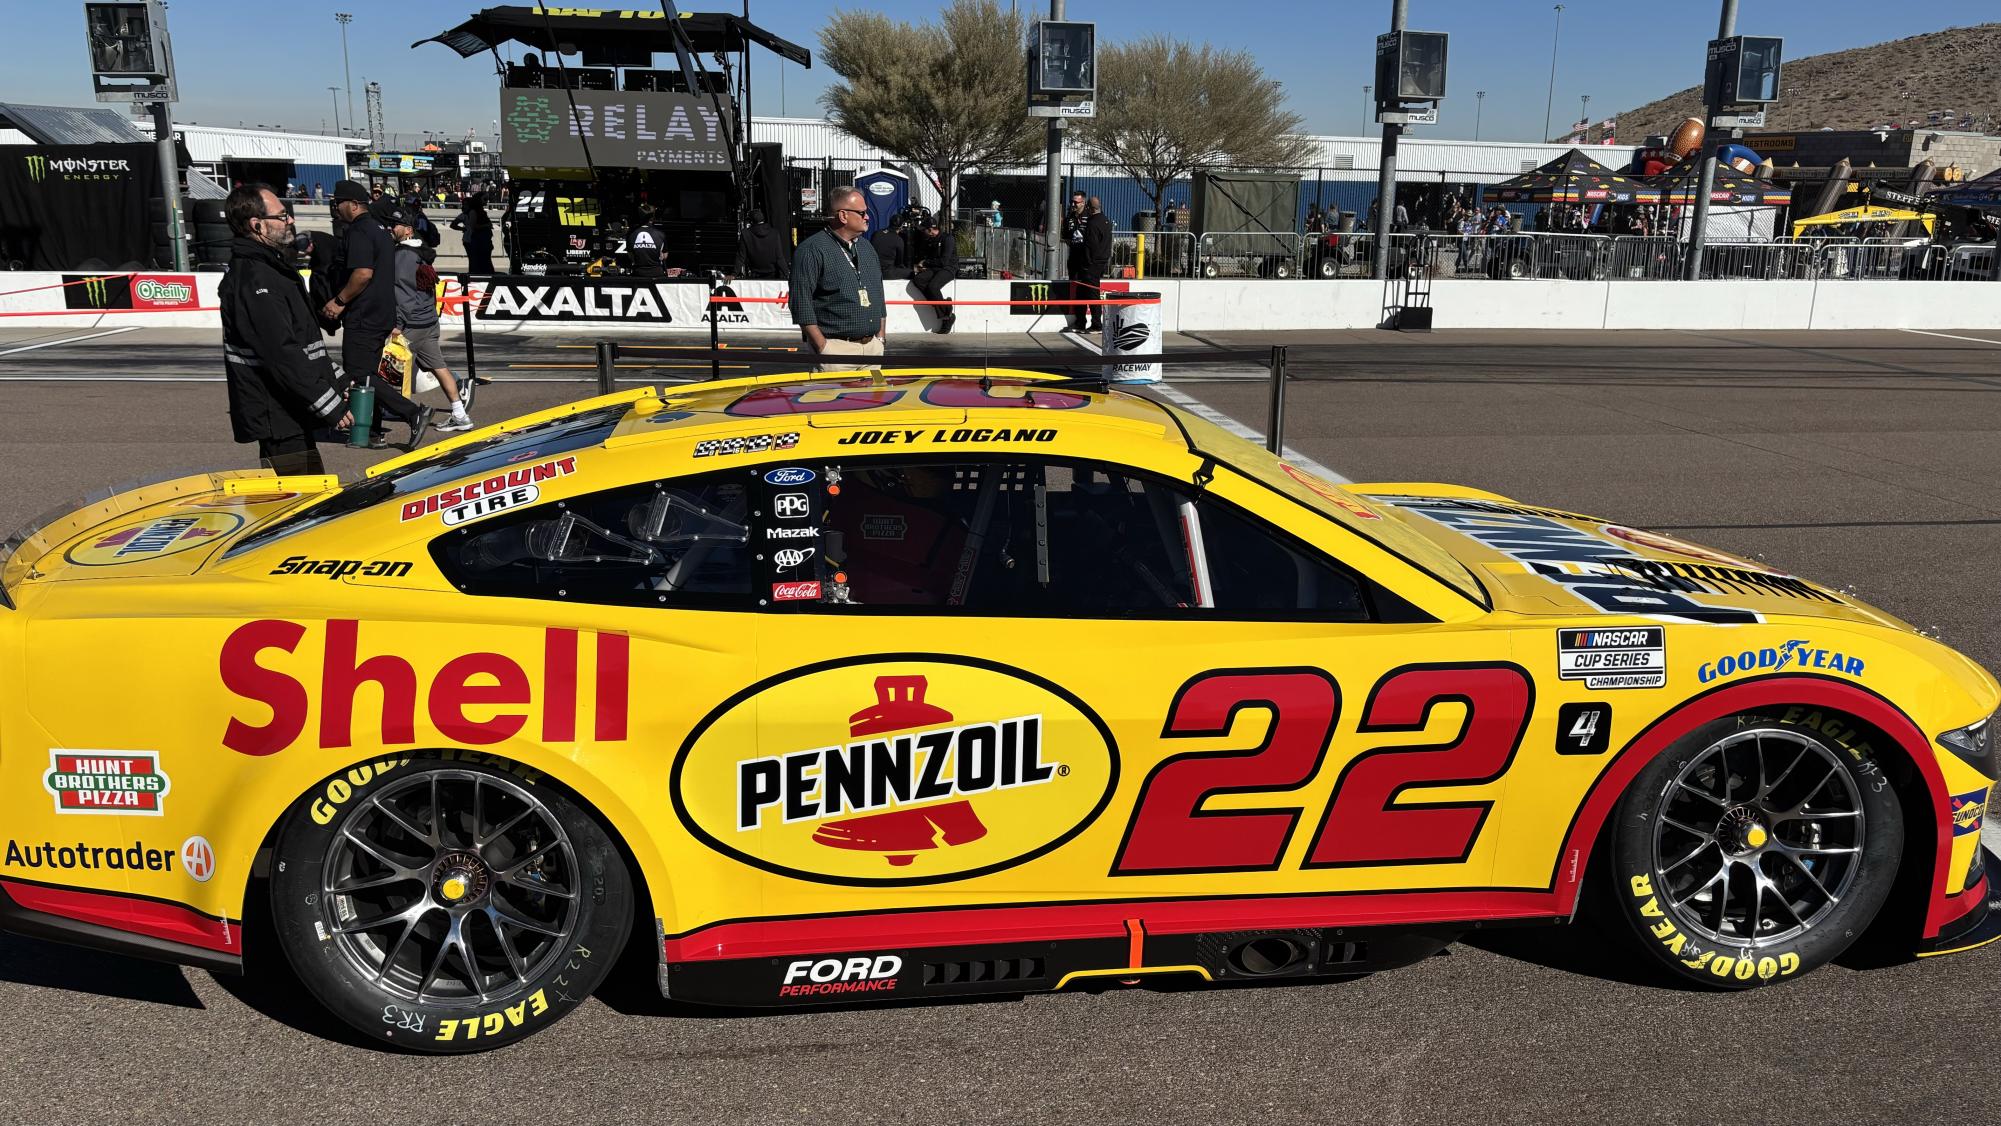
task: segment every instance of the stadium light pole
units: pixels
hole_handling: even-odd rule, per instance
[[[1554,8],[1555,12],[1555,27],[1553,33],[1551,66],[1548,93],[1546,100],[1545,124],[1542,136],[1545,143],[1550,139],[1550,124],[1553,105],[1553,92],[1557,66],[1558,48],[1560,33],[1561,13],[1564,9],[1564,4],[1555,4]]]
[[[1591,99],[1590,94],[1584,94],[1579,96],[1581,100],[1580,113],[1580,122],[1584,123],[1584,127],[1580,134],[1588,141],[1588,104]]]
[[[343,59],[348,99],[348,116],[349,128],[353,129],[356,121],[352,98],[353,83],[349,58],[347,28],[353,17],[351,13],[335,12],[334,17],[340,27],[343,52]]]
[[[1474,140],[1478,141],[1480,136],[1484,99],[1486,91],[1476,91],[1476,127]]]
[[[1364,96],[1362,126],[1360,133],[1366,134],[1369,115],[1369,107],[1373,88],[1373,84],[1364,84]]]
[[[328,89],[333,98],[334,118],[334,133],[337,137],[340,133],[339,115],[340,109],[338,95],[342,87],[329,85]]]

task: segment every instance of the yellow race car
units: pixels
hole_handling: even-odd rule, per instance
[[[355,482],[227,471],[98,498],[8,541],[0,552],[0,924],[11,930],[224,971],[242,968],[246,917],[261,918],[303,982],[335,1014],[386,1043],[439,1053],[488,1049],[535,1033],[587,998],[634,935],[658,945],[660,989],[677,1000],[762,1007],[1053,989],[1171,975],[1215,982],[1368,972],[1422,958],[1473,926],[1571,921],[1583,909],[1662,975],[1731,990],[1795,978],[1867,936],[1903,953],[1949,953],[2001,936],[1979,829],[1998,768],[1988,725],[2001,694],[1987,671],[1880,611],[1764,565],[1646,531],[1451,485],[1395,483],[1338,487],[1174,407],[1103,385],[1023,372],[890,372],[736,380],[600,397],[492,426],[381,464]]]

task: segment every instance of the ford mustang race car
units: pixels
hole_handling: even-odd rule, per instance
[[[1602,519],[1442,484],[1335,485],[1167,404],[1105,386],[1025,372],[890,372],[742,379],[598,397],[471,432],[375,466],[354,482],[231,470],[105,495],[10,539],[0,551],[0,920],[9,930],[224,971],[242,969],[249,916],[327,1009],[385,1043],[434,1052],[480,1051],[534,1034],[586,999],[630,941],[657,952],[659,988],[678,1001],[765,1007],[1071,988],[1161,977],[1217,982],[1370,972],[1420,959],[1476,925],[1568,922],[1583,912],[1659,974],[1724,990],[1786,982],[1866,938],[1907,955],[1965,950],[2001,935],[1979,829],[1998,769],[1989,726],[2001,689],[1970,660],[1845,594],[1742,558]]]

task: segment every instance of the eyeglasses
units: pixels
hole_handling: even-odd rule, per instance
[[[865,216],[868,212],[864,209],[836,209],[835,214],[842,214],[851,213]]]
[[[293,222],[295,218],[289,213],[285,212],[281,212],[276,214],[269,214],[254,216],[252,218],[272,221]]]

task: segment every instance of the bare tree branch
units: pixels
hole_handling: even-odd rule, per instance
[[[1303,119],[1284,109],[1281,83],[1267,77],[1249,52],[1218,50],[1156,35],[1128,43],[1100,46],[1097,116],[1071,122],[1071,133],[1089,160],[1124,171],[1148,195],[1157,210],[1169,184],[1198,170],[1216,168],[1272,169],[1303,166],[1316,153],[1314,142],[1298,134]]]
[[[1031,161],[1039,150],[1039,123],[1025,116],[1026,30],[1023,18],[992,0],[953,0],[935,25],[900,22],[869,10],[837,11],[820,31],[821,59],[839,78],[820,97],[835,125],[856,138],[930,170],[939,184],[945,216],[951,215],[955,178],[968,167],[1017,165]]]

